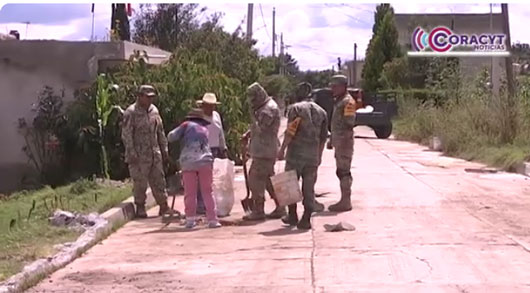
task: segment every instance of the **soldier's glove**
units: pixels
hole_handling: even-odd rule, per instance
[[[334,149],[333,148],[331,141],[328,141],[327,144],[327,149],[332,150],[330,149]]]

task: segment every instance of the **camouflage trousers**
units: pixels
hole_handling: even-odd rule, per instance
[[[249,187],[252,196],[252,200],[257,203],[264,202],[265,198],[265,191],[267,187],[272,186],[270,182],[270,177],[274,175],[274,171],[275,159],[271,159],[253,158],[249,171],[248,178],[249,183]]]
[[[147,187],[150,186],[152,191],[153,196],[157,204],[160,205],[167,204],[167,197],[165,176],[162,163],[152,162],[146,163],[142,162],[137,164],[129,164],[129,172],[133,182],[133,192],[135,205],[145,205],[146,201],[146,195]]]
[[[315,192],[314,188],[316,183],[317,177],[318,166],[314,166],[306,164],[302,162],[296,161],[292,161],[286,160],[285,171],[295,170],[297,174],[298,179],[302,178],[302,188],[303,200],[304,210],[312,212],[315,210]]]
[[[354,148],[354,141],[353,137],[347,137],[336,139],[336,143],[334,140],[336,167],[337,167],[336,174],[339,179],[340,183],[341,194],[343,198],[351,198],[351,190],[353,179],[351,173],[351,165],[353,156]]]

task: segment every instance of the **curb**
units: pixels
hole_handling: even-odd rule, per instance
[[[133,197],[129,197],[116,207],[110,209],[101,215],[103,219],[94,226],[85,231],[77,240],[69,245],[62,248],[54,255],[50,257],[37,260],[25,266],[21,272],[0,283],[0,293],[22,292],[36,284],[43,279],[54,272],[64,267],[79,257],[93,246],[111,234],[118,227],[134,218],[135,210]],[[149,188],[147,192],[146,208],[151,208],[156,204]]]

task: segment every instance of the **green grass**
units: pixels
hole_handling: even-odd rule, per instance
[[[86,213],[95,212],[101,213],[118,204],[131,195],[131,188],[127,185],[123,187],[115,187],[99,184],[85,179],[72,184],[54,189],[47,187],[36,191],[26,192],[20,192],[0,201],[0,236],[0,282],[20,271],[26,264],[39,258],[51,255],[54,251],[53,245],[75,240],[80,234],[65,228],[52,227],[48,222],[48,217],[57,209]]]
[[[530,96],[521,94],[514,114],[517,122],[517,128],[510,141],[506,140],[505,136],[507,111],[504,107],[503,100],[489,98],[478,95],[469,94],[459,102],[451,101],[441,107],[437,107],[430,105],[423,105],[409,97],[402,97],[399,101],[400,114],[394,124],[394,134],[399,139],[411,141],[427,145],[432,137],[436,136],[441,139],[444,153],[451,156],[476,161],[508,171],[513,171],[517,165],[530,159],[530,136],[528,132],[530,125],[530,108],[528,104],[530,100]]]

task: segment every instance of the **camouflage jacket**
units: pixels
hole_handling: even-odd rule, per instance
[[[253,158],[276,159],[280,145],[278,137],[281,116],[279,108],[276,102],[271,98],[270,98],[262,87],[256,84],[250,87],[250,92],[252,92],[251,105],[253,111],[251,128],[250,147],[250,156]]]
[[[335,103],[333,113],[331,120],[331,127],[332,141],[333,145],[343,139],[353,139],[353,129],[355,125],[356,104],[354,100],[348,92],[343,98],[338,98]]]
[[[168,158],[168,143],[164,131],[162,119],[156,106],[151,105],[148,111],[142,108],[138,104],[134,103],[125,110],[123,118],[122,131],[122,138],[125,148],[125,159],[127,163],[135,158],[138,159],[138,163],[159,162]]]
[[[320,145],[326,142],[328,133],[327,124],[327,113],[318,105],[311,101],[302,101],[292,105],[288,114],[288,125],[286,132],[293,137],[288,147],[285,160],[304,163],[317,167],[320,163]]]

